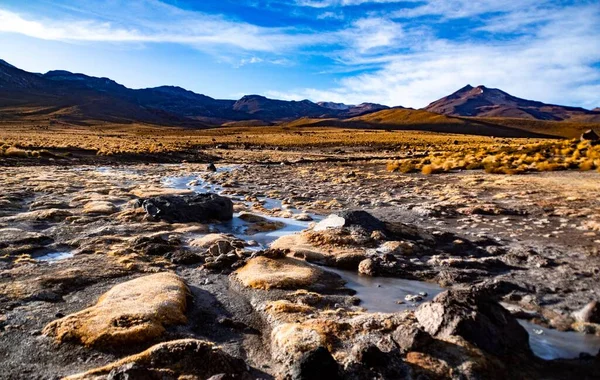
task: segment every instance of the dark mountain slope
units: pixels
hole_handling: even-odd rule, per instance
[[[424,109],[428,111],[451,116],[490,117],[531,119],[542,120],[568,120],[576,117],[580,121],[600,122],[597,113],[581,108],[555,105],[518,98],[498,89],[488,88],[484,86],[473,87],[468,85],[449,96],[440,99],[432,103]]]

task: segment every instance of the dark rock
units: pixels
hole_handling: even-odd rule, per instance
[[[43,289],[40,290],[32,294],[29,298],[31,300],[37,301],[54,302],[58,302],[63,301],[63,300],[62,296],[56,293],[51,290]]]
[[[161,256],[172,252],[178,248],[180,244],[179,240],[160,235],[153,236],[140,236],[135,238],[131,243],[131,248],[135,251],[146,255],[157,256]]]
[[[126,357],[111,365],[94,369],[84,374],[77,374],[82,378],[98,378],[139,380],[146,379],[152,380],[156,379],[167,380],[185,378],[209,379],[213,376],[225,376],[216,378],[228,379],[232,378],[240,380],[248,380],[253,378],[248,371],[248,367],[243,360],[231,356],[209,342],[191,339],[183,339],[158,344],[137,355]]]
[[[129,363],[114,369],[107,375],[107,380],[166,380],[176,379],[176,376],[169,376],[169,374],[162,375],[150,369],[141,367],[141,366],[135,363]]]
[[[311,351],[306,352],[294,366],[291,371],[289,378],[295,380],[306,380],[323,379],[332,380],[341,379],[340,373],[340,369],[338,364],[326,348],[322,347],[319,347]]]
[[[528,333],[507,310],[491,298],[487,292],[473,288],[449,290],[437,295],[433,300],[422,305],[415,311],[415,316],[427,332],[436,337],[460,336],[480,348],[492,354],[499,356],[506,356],[517,353],[531,354]]]
[[[231,220],[233,216],[233,204],[231,199],[212,193],[178,196],[169,195],[151,198],[141,201],[141,205],[149,216],[155,219],[158,219],[173,223],[180,223],[218,221]]]
[[[355,210],[351,211],[343,211],[337,215],[345,219],[344,227],[358,227],[368,232],[379,231],[385,231],[385,227],[384,223],[367,212],[360,210]]]
[[[166,256],[172,263],[182,265],[191,265],[203,262],[204,258],[197,254],[189,251],[183,250],[179,250],[181,251],[176,251]]]
[[[403,363],[399,350],[393,350],[389,352],[383,352],[374,344],[367,342],[359,342],[352,348],[352,363],[348,366],[346,370],[348,377],[360,379],[402,379],[409,378],[409,368]]]
[[[591,129],[582,133],[581,137],[580,138],[581,141],[596,141],[600,140],[600,136],[592,129]]]
[[[216,172],[217,170],[216,166],[212,163],[209,163],[206,168],[207,171],[212,172]]]
[[[215,271],[222,270],[236,269],[232,266],[237,263],[241,259],[235,254],[221,254],[220,256],[207,258],[203,268]]]
[[[423,352],[422,349],[434,341],[430,334],[417,326],[400,326],[391,334],[392,338],[402,353],[405,353],[411,351],[419,351]]]

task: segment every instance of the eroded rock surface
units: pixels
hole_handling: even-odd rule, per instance
[[[492,299],[489,294],[472,288],[449,290],[444,292],[435,297],[433,301],[421,305],[415,312],[415,316],[423,328],[430,334],[439,338],[446,338],[450,336],[459,336],[472,343],[478,347],[496,356],[506,356],[520,352],[530,352],[527,332],[508,311]]]
[[[553,173],[518,176],[491,176],[476,172],[427,177],[386,172],[381,162],[321,163],[283,165],[241,165],[232,170],[205,171],[205,165],[190,164],[60,168],[5,168],[0,173],[4,188],[0,198],[0,369],[7,378],[55,378],[75,374],[80,378],[243,378],[248,371],[253,378],[314,378],[319,375],[351,379],[444,378],[484,379],[491,378],[592,378],[600,369],[595,351],[579,359],[546,361],[533,356],[520,326],[514,326],[514,316],[542,325],[541,340],[549,327],[598,334],[597,304],[599,263],[594,243],[598,240],[599,190],[592,173]],[[398,297],[398,313],[374,313],[341,279],[321,266],[333,266],[372,277],[368,281],[380,281],[379,277],[425,280],[450,288],[449,293],[415,310],[419,293]],[[200,185],[204,191],[217,191],[233,201],[234,221],[198,220],[186,201],[166,219],[151,217],[137,199],[190,197]],[[65,259],[42,262],[39,258],[66,252]],[[144,287],[119,287],[149,277]],[[272,238],[289,233],[291,222],[298,234],[284,236],[269,246]],[[163,280],[150,273],[176,272]],[[381,296],[393,293],[382,280]],[[267,153],[255,151],[253,157],[268,157]]]
[[[184,282],[176,275],[169,273],[161,273],[142,277],[117,285],[101,296],[96,305],[77,313],[65,317],[48,324],[44,329],[44,334],[55,337],[58,342],[75,341],[90,346],[111,346],[123,344],[131,344],[149,341],[161,336],[164,332],[167,325],[187,323],[185,314],[188,290]]]
[[[233,379],[248,380],[252,379],[243,360],[232,357],[221,350],[212,343],[200,340],[190,339],[183,339],[158,344],[141,353],[124,358],[114,363],[79,374],[68,376],[65,380],[90,379],[149,379],[172,380],[185,378],[204,379]]]

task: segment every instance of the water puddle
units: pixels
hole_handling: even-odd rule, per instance
[[[54,252],[48,253],[44,255],[36,257],[35,259],[40,262],[46,262],[51,263],[67,259],[72,257],[75,255],[71,252],[67,251],[63,251],[59,252]]]
[[[424,302],[432,299],[444,289],[434,283],[430,283],[418,281],[395,278],[383,277],[373,277],[361,275],[356,272],[326,267],[322,268],[326,270],[340,275],[346,282],[346,287],[356,291],[356,295],[361,301],[360,306],[371,312],[392,313],[414,308]],[[406,300],[407,296],[418,296],[423,299],[418,302]]]
[[[526,329],[529,334],[530,345],[535,355],[543,359],[550,360],[560,358],[567,359],[578,358],[580,353],[587,353],[594,356],[600,351],[600,337],[594,335],[575,332],[565,332],[552,329],[547,329],[540,326],[524,320],[519,320],[519,323]]]

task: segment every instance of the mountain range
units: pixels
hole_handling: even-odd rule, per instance
[[[435,126],[434,131],[442,125],[463,127],[468,124],[474,133],[491,135],[499,132],[486,130],[481,126],[493,124],[505,131],[509,119],[513,125],[527,122],[543,132],[546,124],[535,123],[551,121],[586,123],[600,123],[600,109],[588,110],[582,108],[554,105],[517,98],[503,91],[482,86],[473,87],[469,85],[448,96],[438,100],[421,110],[368,103],[353,105],[332,102],[292,101],[277,100],[258,95],[246,95],[238,100],[216,99],[175,86],[164,86],[142,89],[130,89],[108,78],[101,78],[60,70],[51,71],[44,74],[26,72],[0,59],[0,122],[17,121],[24,118],[35,119],[41,122],[85,125],[98,122],[125,123],[136,122],[198,128],[226,125],[267,125],[286,123],[296,125],[317,125],[390,128],[395,126],[424,128]],[[452,132],[452,127],[443,127],[444,131]]]

